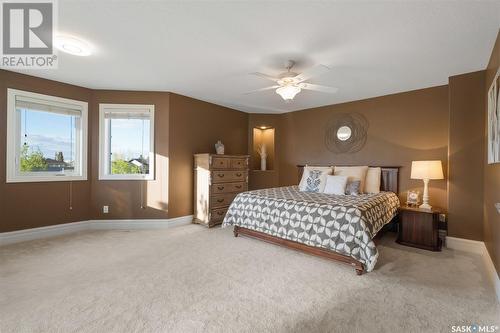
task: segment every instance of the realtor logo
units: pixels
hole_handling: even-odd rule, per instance
[[[53,8],[53,3],[3,3],[3,54],[52,54]]]
[[[51,0],[39,1],[33,0],[26,2],[11,0],[1,0],[2,10],[2,35],[2,60],[0,63],[0,67],[21,68],[56,68],[56,64],[57,57],[54,53],[53,43],[53,39],[55,24],[55,0]]]

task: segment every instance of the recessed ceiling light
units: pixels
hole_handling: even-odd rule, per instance
[[[70,54],[78,56],[88,56],[92,54],[91,47],[87,42],[75,37],[69,36],[56,36],[54,44],[59,50],[64,52]]]

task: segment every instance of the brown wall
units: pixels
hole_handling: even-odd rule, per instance
[[[171,93],[170,98],[170,113],[169,154],[170,162],[169,193],[170,209],[169,218],[193,214],[193,171],[194,167],[193,154],[198,153],[215,152],[214,145],[219,139],[225,144],[225,154],[247,154],[248,148],[248,128],[248,114],[213,104]]]
[[[0,69],[0,232],[4,232],[17,230],[85,220],[89,219],[90,181],[74,181],[72,186],[73,201],[72,210],[69,209],[70,186],[69,182],[14,183],[6,184],[6,152],[7,88],[12,88],[88,102],[90,101],[91,91],[84,88],[7,71]]]
[[[500,272],[500,213],[495,210],[495,203],[500,203],[500,163],[494,164],[488,164],[486,153],[484,157],[484,239],[486,246],[499,274]],[[486,70],[485,99],[486,101],[487,92],[500,65],[500,32],[496,40],[489,63]],[[486,148],[486,137],[485,135],[484,145]],[[487,124],[485,120],[485,129],[487,129]],[[488,113],[485,106],[485,115]],[[487,130],[483,131],[486,134]]]
[[[170,218],[192,214],[193,181],[193,153],[214,151],[214,143],[220,139],[225,143],[227,154],[246,154],[248,147],[248,114],[190,98],[166,92],[151,92],[92,90],[16,73],[0,70],[0,232],[10,231],[91,219],[137,219]],[[7,87],[85,101],[89,102],[89,134],[88,181],[73,182],[73,210],[69,210],[69,182],[22,183],[5,184],[6,121]],[[156,178],[152,181],[98,181],[99,137],[99,103],[138,104],[155,104],[155,126]],[[102,214],[102,205],[109,205],[109,214]],[[141,190],[143,205],[141,209]]]
[[[483,159],[485,149],[484,142],[484,124],[485,118],[484,111],[485,107],[484,88],[485,72],[482,71],[449,77],[449,108],[450,112],[449,125],[449,146],[448,189],[448,234],[454,237],[483,240],[483,184],[482,180],[484,164]]]
[[[108,91],[95,91],[92,102],[94,116],[92,120],[92,168],[94,172],[92,177],[91,198],[92,215],[96,218],[114,219],[127,218],[151,219],[156,218],[170,218],[191,215],[193,211],[193,153],[214,152],[214,143],[220,139],[225,145],[227,154],[245,154],[247,150],[247,134],[248,114],[172,93],[156,92]],[[98,181],[98,103],[116,103],[155,104],[155,127],[156,177],[154,181]],[[102,205],[110,205],[110,214],[102,214]],[[143,194],[144,209],[141,209],[141,190]]]
[[[248,114],[172,93],[91,90],[61,83],[0,70],[0,188],[0,231],[8,231],[97,218],[170,218],[192,214],[193,153],[214,152],[213,144],[220,139],[225,143],[227,154],[252,154],[253,140],[252,129],[259,125],[275,127],[275,145],[274,170],[267,172],[250,172],[250,188],[297,184],[297,164],[348,165],[360,164],[401,166],[400,181],[400,197],[404,201],[407,189],[422,189],[422,181],[409,179],[411,161],[421,159],[439,159],[443,161],[446,175],[449,148],[449,195],[446,181],[431,181],[431,205],[450,209],[449,235],[482,240],[481,215],[481,192],[484,196],[484,239],[498,269],[500,265],[500,220],[493,203],[500,202],[500,164],[489,165],[474,158],[484,154],[484,145],[479,144],[478,137],[486,132],[480,125],[485,118],[484,114],[475,116],[471,110],[485,109],[485,92],[481,101],[479,92],[487,90],[500,63],[500,44],[497,40],[487,71],[451,77],[449,86],[442,86],[278,115]],[[69,182],[5,184],[6,107],[6,87],[89,101],[89,181],[73,182],[73,210],[69,210]],[[157,153],[156,181],[98,181],[98,103],[128,103],[155,104],[155,149]],[[325,125],[333,113],[345,113],[358,112],[365,116],[369,124],[367,143],[361,151],[353,154],[333,154],[326,149],[324,142]],[[468,175],[473,174],[480,178],[483,171],[484,183],[473,181]],[[105,215],[101,213],[103,205],[110,205],[110,213]],[[145,209],[140,209],[142,187]]]
[[[90,175],[91,183],[91,196],[90,205],[92,219],[135,219],[168,218],[168,168],[169,144],[169,93],[163,92],[116,91],[95,90],[92,95],[90,124],[91,142],[90,150],[91,154],[92,166]],[[98,180],[99,156],[99,103],[132,104],[155,104],[155,151],[156,155],[155,164],[155,180],[151,181],[131,180]],[[103,214],[102,210],[103,205],[109,205],[109,214]],[[144,203],[141,209],[141,199]]]
[[[283,143],[280,153],[280,172],[279,177],[281,185],[297,184],[297,164],[344,165],[367,165],[400,166],[400,198],[405,200],[406,190],[413,189],[423,190],[423,181],[410,179],[411,160],[438,159],[442,161],[446,172],[448,141],[448,85],[430,88],[323,107],[288,113],[282,116],[279,140]],[[367,143],[361,151],[349,154],[334,154],[327,150],[324,143],[324,136],[326,125],[334,113],[353,113],[359,113],[365,116],[369,123]],[[430,187],[431,205],[447,208],[447,185],[445,180],[431,181]]]

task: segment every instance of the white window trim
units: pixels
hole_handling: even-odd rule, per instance
[[[88,103],[86,102],[53,96],[25,91],[7,88],[7,128],[6,183],[39,182],[70,181],[83,181],[87,180],[87,154],[88,132]],[[52,103],[60,103],[69,104],[78,108],[81,112],[81,124],[80,135],[76,138],[79,149],[79,155],[77,156],[80,166],[81,171],[80,175],[75,175],[51,172],[19,173],[16,166],[16,161],[18,148],[18,126],[20,126],[16,112],[16,96],[20,96],[45,100]]]
[[[99,180],[155,180],[155,156],[154,149],[155,145],[154,136],[154,105],[128,104],[99,104]],[[150,139],[149,162],[149,174],[136,174],[114,175],[106,172],[106,148],[105,111],[120,112],[127,112],[133,110],[144,110],[145,108],[150,114]]]

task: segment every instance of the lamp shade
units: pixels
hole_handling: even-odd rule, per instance
[[[442,166],[442,162],[439,160],[432,160],[430,161],[413,161],[411,169],[411,179],[442,179],[444,178]]]

